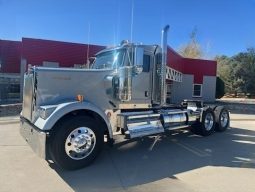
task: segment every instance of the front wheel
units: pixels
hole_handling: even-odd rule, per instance
[[[103,144],[103,133],[102,128],[99,127],[94,119],[90,117],[86,116],[75,116],[59,124],[55,127],[55,131],[51,137],[50,140],[49,148],[52,159],[57,165],[63,168],[71,170],[78,169],[86,166],[93,162],[96,157],[101,149]]]

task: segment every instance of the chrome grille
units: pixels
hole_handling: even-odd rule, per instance
[[[25,74],[24,79],[23,97],[23,101],[22,116],[31,121],[32,120],[32,116],[33,98],[33,87],[34,83],[33,81],[34,77],[33,73],[28,73],[30,74]]]

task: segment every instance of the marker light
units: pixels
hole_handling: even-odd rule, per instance
[[[108,119],[110,119],[112,114],[110,113],[112,112],[108,112],[107,115]]]

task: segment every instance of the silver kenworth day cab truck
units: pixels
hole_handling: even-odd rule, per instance
[[[30,67],[24,77],[23,106],[21,114],[21,134],[37,154],[41,157],[54,162],[59,166],[66,169],[78,169],[86,166],[93,162],[102,147],[105,140],[113,145],[115,135],[123,135],[127,140],[139,137],[162,133],[169,130],[188,128],[194,133],[207,136],[215,131],[224,131],[228,128],[230,119],[228,110],[220,106],[209,107],[204,105],[201,101],[184,100],[180,105],[166,104],[166,80],[181,81],[181,73],[167,66],[167,32],[170,26],[166,26],[162,31],[162,41],[161,46],[155,45],[143,45],[124,42],[119,47],[108,48],[96,54],[95,61],[91,64],[90,69]]]

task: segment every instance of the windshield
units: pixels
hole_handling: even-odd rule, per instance
[[[124,50],[112,50],[114,51],[110,51],[102,53],[98,55],[97,56],[95,61],[92,67],[94,69],[114,69],[122,65],[124,60]]]

